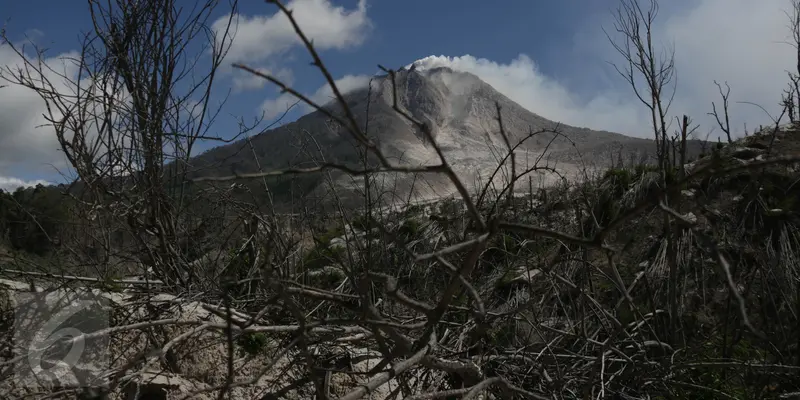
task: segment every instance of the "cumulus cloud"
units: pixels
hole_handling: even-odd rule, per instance
[[[371,25],[366,13],[366,0],[360,0],[356,8],[348,10],[340,6],[334,6],[330,0],[291,0],[286,6],[294,12],[294,16],[306,35],[319,50],[334,49],[343,49],[359,45],[362,43]],[[268,15],[256,15],[252,16],[238,15],[237,22],[234,28],[234,38],[226,59],[232,62],[261,63],[274,56],[281,54],[301,43],[289,21],[281,12]],[[212,28],[216,33],[224,31],[230,15],[219,18],[213,23]]]
[[[232,82],[234,91],[256,90],[264,88],[268,82],[267,80],[259,76],[243,70],[236,70],[234,73]],[[292,85],[294,81],[294,76],[292,71],[287,68],[278,68],[274,70],[266,68],[257,68],[256,70],[263,74],[273,76],[281,80],[287,85]]]
[[[106,96],[112,93],[115,97],[113,104],[122,109],[129,109],[131,98],[125,89],[120,87],[113,88],[106,79],[85,75],[78,80],[78,52],[68,52],[41,60],[44,79],[32,67],[25,71],[25,61],[8,45],[0,45],[0,84],[6,85],[0,91],[0,178],[4,184],[22,186],[47,183],[42,180],[27,181],[12,177],[24,170],[26,175],[52,176],[56,171],[60,174],[72,170],[62,151],[54,129],[49,121],[62,119],[61,107],[72,108],[76,101],[82,101],[83,112],[92,115],[103,115],[109,104]],[[110,144],[107,137],[100,138],[96,121],[89,120],[83,127],[87,147],[103,155]],[[62,95],[58,105],[52,104],[49,111],[45,102],[34,90],[20,84],[20,82]],[[114,148],[130,148],[130,137],[116,134]],[[34,65],[40,62],[36,53],[23,55]],[[180,111],[188,115],[200,108],[188,108]],[[71,131],[64,132],[67,141],[71,140]],[[184,106],[189,107],[197,102],[188,101]],[[117,163],[104,158],[101,163]],[[81,96],[79,100],[76,95],[80,90]],[[116,112],[112,112],[112,118],[116,117]],[[87,97],[94,100],[86,102]]]
[[[678,77],[676,94],[671,110],[674,115],[688,114],[707,131],[716,125],[709,115],[712,100],[719,103],[720,99],[714,81],[730,83],[731,89],[731,112],[733,129],[742,132],[745,121],[749,127],[770,123],[770,119],[759,108],[738,102],[744,101],[757,103],[775,115],[779,114],[778,102],[787,79],[785,71],[792,69],[793,49],[784,43],[787,39],[786,1],[781,0],[700,0],[689,3],[688,7],[671,5],[660,14],[655,34],[664,43],[674,45]],[[608,73],[607,61],[618,62],[619,58],[601,30],[601,26],[611,27],[609,18],[605,17],[584,25],[587,30],[576,33],[574,51],[584,56],[585,63],[568,69],[573,75],[585,74],[605,79],[601,88],[588,90],[569,86],[567,82],[544,74],[529,56],[521,54],[509,63],[500,63],[467,55],[459,57],[432,56],[416,61],[418,68],[445,66],[475,74],[520,105],[544,117],[572,125],[615,131],[631,135],[649,137],[647,110],[635,97],[631,89],[621,77]],[[606,68],[606,76],[598,71]]]
[[[43,180],[36,180],[28,181],[13,177],[0,176],[0,190],[5,191],[10,193],[14,192],[18,188],[22,187],[24,188],[36,186],[37,184],[48,185],[51,183]]]
[[[43,114],[46,113],[45,103],[33,90],[17,85],[8,83],[0,77],[0,82],[6,87],[0,88],[0,173],[6,173],[11,166],[31,168],[63,164],[64,159],[59,153],[59,146],[52,128],[48,126]],[[44,60],[45,64],[52,68],[55,72],[46,70],[45,74],[58,90],[67,90],[68,86],[58,75],[75,76],[77,70],[74,63],[65,60],[69,57],[75,57],[76,53],[64,53]],[[0,75],[7,77],[11,72],[22,66],[22,61],[17,54],[7,46],[0,46]]]
[[[359,89],[366,88],[371,77],[367,75],[346,75],[334,81],[337,87],[342,94],[351,92]],[[311,98],[313,100],[318,104],[325,104],[335,99],[330,85],[325,84],[315,91]]]
[[[299,106],[302,107],[296,98],[289,94],[283,94],[275,98],[266,100],[261,104],[260,108],[263,113],[264,118],[268,120],[272,120],[286,112],[291,108]],[[304,113],[308,113],[307,108],[303,108]]]
[[[297,107],[300,107],[302,113],[308,113],[312,111],[311,107],[302,102],[298,103],[296,98],[290,94],[284,94],[273,99],[268,99],[262,103],[261,108],[266,119],[272,119],[282,114],[286,111],[293,105],[297,103]],[[366,75],[347,75],[334,81],[337,87],[342,94],[348,93],[365,87],[369,84],[370,76]],[[329,85],[325,84],[308,97],[317,104],[324,105],[334,100],[334,95]]]

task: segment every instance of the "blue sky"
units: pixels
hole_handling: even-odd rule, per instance
[[[474,73],[534,113],[565,123],[647,137],[646,110],[635,100],[629,87],[613,71],[607,61],[619,61],[600,28],[611,26],[610,11],[616,7],[616,0],[565,0],[561,1],[507,0],[492,2],[472,0],[294,0],[288,3],[304,28],[314,40],[333,75],[348,89],[364,84],[366,77],[377,72],[377,63],[396,68],[423,58],[426,65],[445,65]],[[792,67],[791,48],[777,43],[786,38],[785,15],[790,0],[663,0],[656,33],[660,41],[674,45],[679,78],[673,113],[690,113],[707,133],[713,126],[706,115],[717,95],[713,80],[728,81],[732,88],[732,99],[758,102],[774,113],[786,77],[783,71]],[[214,128],[222,137],[235,132],[235,116],[251,119],[263,112],[270,118],[286,108],[287,97],[278,95],[275,89],[226,66],[236,61],[274,73],[302,92],[321,100],[325,95],[322,77],[309,63],[311,57],[297,44],[282,15],[275,16],[276,6],[259,1],[241,1],[236,37],[217,88],[217,100],[232,90],[222,118]],[[38,180],[59,181],[53,167],[65,167],[51,132],[40,127],[41,101],[17,86],[0,89],[0,188]],[[12,42],[23,41],[26,36],[47,49],[47,58],[79,50],[79,33],[91,28],[85,2],[29,0],[6,2],[0,14]],[[770,121],[760,110],[741,104],[733,105],[735,127],[752,126]],[[0,65],[14,65],[15,57],[0,45]],[[222,2],[217,17],[222,18],[231,10]],[[295,119],[302,109],[292,114]]]

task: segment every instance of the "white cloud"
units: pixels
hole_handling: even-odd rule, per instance
[[[35,92],[27,88],[9,83],[0,78],[0,85],[5,85],[0,91],[0,174],[12,166],[28,168],[38,168],[51,165],[63,165],[64,158],[59,153],[59,146],[53,130],[42,115],[46,113],[45,103]],[[9,74],[9,67],[12,71],[22,66],[22,60],[6,45],[0,45],[0,77]],[[65,57],[75,57],[76,53],[64,53],[43,61],[60,74],[67,76],[74,76],[76,71],[75,65],[71,62],[65,61]],[[68,85],[53,72],[46,70],[46,76],[58,90],[67,90]]]
[[[332,49],[343,49],[359,45],[363,42],[371,24],[366,14],[366,0],[360,0],[356,8],[349,10],[339,6],[335,6],[328,0],[293,0],[286,4],[307,36],[319,50]],[[278,11],[271,15],[261,15],[251,16],[239,15],[237,23],[234,28],[235,36],[225,60],[233,62],[260,63],[301,43],[287,17]],[[216,33],[224,31],[230,15],[219,18],[213,23],[212,28]]]
[[[290,107],[297,102],[297,98],[290,94],[284,94],[272,99],[268,99],[262,103],[261,108],[266,119],[272,119],[284,113]],[[369,84],[370,76],[366,75],[347,75],[334,81],[339,91],[343,94],[359,89],[364,88]],[[309,95],[310,99],[319,105],[324,105],[334,100],[333,92],[329,85],[325,84],[316,90],[313,94]],[[300,107],[303,114],[313,111],[311,107],[301,101],[296,107]]]
[[[292,107],[296,103],[300,104],[294,96],[289,94],[283,94],[275,98],[266,100],[261,104],[260,108],[263,113],[265,119],[271,120],[281,115]],[[304,113],[309,111],[304,108]]]
[[[267,85],[268,81],[262,77],[243,70],[237,70],[233,72],[233,89],[236,91],[255,90],[262,89]],[[263,74],[273,76],[283,81],[284,84],[291,86],[294,81],[294,76],[292,71],[287,68],[279,68],[273,71],[273,70],[266,68],[257,68],[256,70]]]
[[[709,115],[712,100],[719,104],[720,99],[714,80],[730,83],[731,88],[731,123],[734,130],[741,132],[746,121],[751,132],[754,126],[770,123],[770,119],[756,106],[735,103],[741,101],[758,103],[775,115],[779,114],[778,102],[787,79],[785,71],[792,69],[793,49],[782,42],[787,39],[787,18],[784,11],[789,4],[783,0],[697,0],[682,8],[669,4],[670,9],[662,9],[654,35],[666,44],[674,44],[678,77],[677,93],[671,111],[673,115],[687,114],[703,126],[701,131],[706,132],[716,124]],[[573,125],[609,130],[639,136],[649,137],[647,110],[634,96],[632,90],[616,72],[610,73],[607,61],[620,61],[601,29],[602,25],[613,31],[610,19],[607,15],[583,26],[587,29],[576,33],[573,52],[580,55],[584,62],[576,66],[566,66],[565,70],[577,78],[588,76],[600,83],[601,90],[570,87],[567,81],[545,75],[528,55],[521,54],[509,63],[500,63],[467,55],[459,57],[430,56],[418,61],[418,67],[448,66],[454,69],[473,73],[519,104],[546,118]],[[722,133],[717,129],[712,138]]]
[[[105,111],[108,93],[115,96],[114,106],[126,110],[124,103],[132,101],[123,87],[111,88],[111,82],[84,74],[78,82],[78,52],[69,52],[41,60],[44,81],[34,68],[29,68],[20,75],[19,68],[26,69],[23,59],[7,45],[0,45],[0,84],[6,85],[0,91],[0,176],[16,175],[16,171],[25,170],[28,175],[34,173],[44,176],[51,176],[55,173],[73,172],[61,148],[54,129],[48,119],[59,121],[63,116],[59,107],[74,109],[75,101],[81,101],[85,113],[92,115],[102,115]],[[87,117],[87,122],[83,126],[87,148],[99,155],[106,153],[107,147],[130,148],[128,135],[114,135],[115,143],[111,147],[107,137],[98,135],[98,122]],[[52,103],[49,111],[45,102],[33,89],[19,84],[20,82],[62,95],[57,105]],[[25,55],[32,64],[38,64],[36,53]],[[68,130],[64,133],[67,141],[71,140],[72,132]],[[181,110],[188,114],[191,110]],[[80,98],[75,96],[80,91]]]
[[[334,81],[340,93],[344,94],[356,90],[367,87],[371,76],[365,75],[345,75],[345,76]],[[330,85],[325,84],[315,91],[315,92],[311,97],[312,100],[318,104],[323,105],[335,99]]]
[[[674,112],[696,115],[711,112],[711,101],[720,102],[718,91],[713,81],[728,82],[731,87],[731,122],[735,129],[742,132],[745,121],[750,128],[760,123],[767,124],[771,121],[761,110],[751,105],[739,104],[734,102],[745,101],[760,104],[777,117],[781,93],[787,81],[786,71],[791,70],[795,56],[791,47],[783,42],[789,38],[788,21],[784,10],[791,4],[783,0],[702,0],[691,12],[675,15],[665,21],[663,28],[664,35],[674,40],[676,51],[676,66],[678,74],[678,89]]]
[[[4,176],[0,176],[0,190],[2,190],[10,193],[14,192],[17,188],[24,187],[24,188],[36,186],[37,184],[48,185],[51,183],[43,180],[38,180],[28,181],[13,177]]]

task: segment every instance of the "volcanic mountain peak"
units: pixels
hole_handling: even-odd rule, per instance
[[[362,128],[388,158],[401,165],[438,165],[436,150],[425,139],[419,128],[393,109],[395,98],[400,109],[431,128],[435,141],[465,183],[477,182],[491,175],[508,150],[499,129],[498,106],[502,117],[503,126],[512,146],[525,139],[516,149],[518,171],[531,167],[534,162],[556,167],[567,177],[576,176],[580,170],[592,165],[607,165],[621,154],[626,159],[631,153],[652,154],[655,145],[650,140],[634,138],[615,133],[578,128],[553,122],[522,107],[473,74],[444,67],[412,67],[396,71],[394,82],[386,75],[373,80],[371,90],[363,88],[345,93],[345,100]],[[216,148],[197,157],[194,165],[204,170],[203,174],[222,175],[257,172],[258,168],[273,169],[315,165],[323,160],[363,168],[358,145],[345,128],[338,125],[321,111],[314,111],[293,122],[263,133],[251,139],[255,151],[250,151],[246,141]],[[426,176],[427,189],[423,189],[419,176],[402,176],[398,174],[389,179],[400,188],[405,188],[426,198],[451,194],[454,188],[441,176]],[[337,174],[333,177],[341,187],[352,186],[353,179]],[[334,101],[324,105],[331,113],[341,115],[341,106]],[[305,189],[315,191],[319,182],[308,184]],[[537,182],[548,182],[550,177],[535,176]],[[540,132],[528,138],[531,132]]]

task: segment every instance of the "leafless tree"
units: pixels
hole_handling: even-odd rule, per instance
[[[723,91],[722,86],[716,81],[714,82],[718,89],[722,100],[722,117],[718,112],[715,103],[712,101],[712,112],[708,114],[714,116],[719,127],[727,136],[728,143],[732,143],[729,114],[729,103],[730,87],[725,81],[725,91]]]
[[[674,58],[674,49],[662,52],[656,48],[654,27],[659,9],[658,0],[622,0],[614,15],[615,19],[614,27],[618,37],[614,38],[606,31],[607,38],[625,62],[622,66],[614,65],[616,70],[629,84],[637,97],[649,111],[657,149],[658,162],[661,175],[661,187],[667,187],[667,176],[674,170],[673,161],[670,156],[671,148],[667,132],[668,111],[675,94],[674,86],[670,91],[670,84],[676,85]],[[671,326],[674,330],[677,317],[677,266],[674,254],[673,226],[670,222],[670,215],[664,214],[664,235],[666,239],[670,273],[669,283],[670,315],[672,319]],[[647,3],[646,8],[640,3]],[[665,197],[663,200],[669,204]]]
[[[787,44],[791,45],[795,49],[796,63],[796,70],[787,72],[789,80],[787,87],[782,96],[782,104],[787,110],[791,122],[795,124],[797,116],[797,108],[800,103],[800,1],[796,0],[790,0],[791,7],[790,11],[786,12],[790,34],[790,40]]]
[[[649,109],[655,141],[657,142],[659,164],[667,168],[669,155],[667,148],[668,135],[667,130],[668,111],[676,91],[669,86],[676,84],[674,57],[674,50],[661,51],[657,48],[654,27],[659,8],[657,0],[647,0],[647,8],[642,6],[643,0],[622,0],[614,15],[614,30],[619,36],[614,39],[608,31],[606,36],[623,59],[623,65],[614,64],[615,69],[632,87],[637,98]]]

